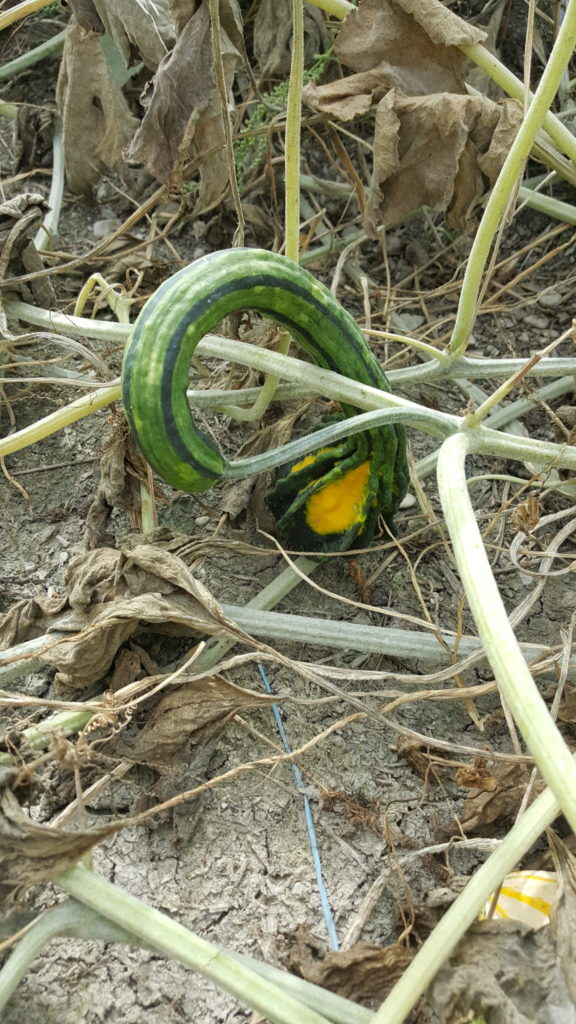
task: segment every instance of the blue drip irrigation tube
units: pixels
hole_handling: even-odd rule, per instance
[[[299,768],[294,762],[291,766],[297,789],[303,798],[306,823],[320,898],[326,926],[331,946],[334,951],[339,951],[339,944],[326,888],[324,883],[317,839],[310,803],[306,793],[302,776]],[[281,718],[278,706],[274,704],[272,708],[278,731],[284,748],[287,753],[292,753]],[[274,695],[263,667],[259,663],[258,668],[267,693]]]

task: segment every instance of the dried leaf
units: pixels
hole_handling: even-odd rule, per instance
[[[380,238],[381,228],[394,224],[424,206],[447,212],[447,222],[450,227],[465,228],[470,225],[475,205],[497,175],[522,117],[520,109],[511,101],[500,106],[480,97],[467,97],[463,77],[464,55],[460,47],[480,42],[486,34],[466,24],[437,0],[365,0],[347,17],[334,47],[342,63],[357,72],[340,81],[305,90],[305,101],[315,109],[344,120],[364,115],[377,103],[373,174],[364,225],[370,237]]]
[[[398,944],[383,947],[363,941],[357,942],[348,950],[324,954],[323,947],[304,926],[298,926],[293,934],[294,946],[290,952],[290,965],[293,971],[309,981],[345,997],[364,1004],[384,999],[414,957],[414,952]]]
[[[45,160],[50,157],[52,150],[54,112],[45,108],[22,103],[17,106],[16,118],[14,124],[14,168],[15,172],[27,170],[43,165]],[[47,205],[42,197],[38,196],[42,201],[42,205]]]
[[[289,75],[291,62],[292,20],[292,0],[260,0],[254,20],[253,29],[253,47],[260,73],[264,78]],[[310,62],[316,54],[324,52],[329,45],[330,41],[322,12],[316,7],[306,6],[304,10],[304,31],[305,61]]]
[[[472,789],[477,789],[484,792],[494,792],[498,787],[498,781],[484,765],[471,765],[459,769],[456,774],[456,784],[461,787]]]
[[[127,67],[141,59],[150,70],[155,71],[173,44],[175,39],[174,24],[170,14],[168,0],[94,0],[97,11],[108,33],[112,37],[124,59]]]
[[[459,96],[443,93],[427,96],[407,97],[392,89],[380,102],[377,109],[374,145],[374,164],[364,226],[372,237],[379,237],[379,228],[401,221],[405,216],[423,206],[446,211],[448,225],[464,228],[469,225],[476,204],[501,166],[521,120],[521,110],[514,100],[497,105],[482,97]]]
[[[199,680],[183,677],[185,684],[164,696],[134,741],[122,739],[119,751],[120,756],[146,762],[155,766],[171,764],[175,757],[192,737],[195,751],[221,732],[234,715],[246,710],[276,702],[277,698],[243,689],[228,682],[221,676],[217,675]]]
[[[484,790],[468,798],[465,802],[460,819],[463,830],[468,834],[492,832],[495,824],[506,825],[513,821],[520,805],[532,771],[528,766],[515,764],[511,765],[498,764],[491,768],[491,775],[496,785],[492,790]],[[542,783],[538,783],[535,788],[536,793],[542,790]]]
[[[223,152],[224,143],[219,102],[212,72],[212,45],[208,3],[204,0],[184,25],[172,51],[162,61],[155,77],[152,95],[144,119],[129,148],[128,157],[131,161],[144,164],[153,176],[176,189],[180,184],[185,161],[198,156],[201,169],[201,186],[195,211],[207,209],[221,198],[227,182],[227,173]],[[243,52],[243,28],[237,0],[220,0],[220,14],[224,69],[227,89],[231,87],[235,70]]]
[[[0,204],[0,282],[11,275],[18,276],[23,273],[32,273],[44,270],[44,264],[35,247],[33,239],[43,219],[48,206],[45,199],[41,194],[24,192]],[[43,277],[19,284],[16,289],[25,301],[48,307],[54,304],[55,298],[51,283]]]
[[[465,45],[474,45],[483,41],[487,35],[484,31],[471,26],[454,14],[439,0],[362,0],[357,9],[348,15],[335,43],[335,51],[341,63],[357,72],[377,68],[389,68],[393,77],[390,83],[414,95],[435,91],[463,91],[452,86],[461,81],[461,68],[465,58],[456,48]],[[406,87],[409,82],[414,83],[412,88]],[[429,81],[430,86],[422,86]]]
[[[59,688],[83,689],[100,679],[110,670],[117,651],[141,623],[155,624],[157,632],[188,635],[193,634],[227,636],[252,645],[251,639],[226,618],[219,605],[207,589],[197,581],[180,558],[154,545],[142,543],[125,550],[100,548],[71,560],[66,579],[70,614],[66,618],[67,629],[74,631],[74,635],[57,643],[43,655],[43,660],[57,669],[56,682]]]
[[[74,865],[96,844],[114,833],[118,826],[110,825],[88,831],[75,831],[71,833],[55,828],[39,826],[33,823],[22,810],[11,789],[5,787],[0,794],[0,901],[15,899],[28,888],[42,880],[55,878]]]
[[[67,29],[57,88],[57,102],[63,118],[63,144],[67,181],[71,190],[89,196],[103,169],[111,169],[125,177],[128,171],[121,152],[134,133],[138,123],[131,113],[121,90],[112,78],[98,35],[85,35],[76,20],[72,18]]]
[[[309,84],[304,87],[302,97],[306,104],[318,112],[327,114],[330,118],[346,121],[365,116],[369,113],[374,103],[380,100],[390,86],[388,75],[376,69],[352,75],[320,86]]]
[[[115,431],[107,448],[100,459],[100,481],[96,495],[87,513],[84,542],[87,549],[114,544],[113,537],[107,531],[108,522],[114,507],[132,510],[140,508],[140,481],[146,479],[146,465],[132,438],[127,429],[121,429]]]
[[[54,616],[58,615],[66,606],[67,602],[66,597],[54,596],[52,597],[36,597],[22,600],[18,602],[6,613],[0,616],[0,651],[43,635],[47,630]]]
[[[437,0],[364,0],[358,9],[348,14],[333,48],[342,64],[357,73],[342,80],[306,89],[305,101],[316,109],[345,120],[354,116],[366,114],[370,108],[388,89],[399,89],[407,96],[423,96],[429,93],[444,92],[465,93],[462,71],[465,55],[457,48],[460,43],[474,44],[483,41],[485,33],[469,27]]]

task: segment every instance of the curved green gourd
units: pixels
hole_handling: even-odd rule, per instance
[[[318,280],[287,258],[261,250],[241,248],[208,254],[171,277],[149,299],[137,320],[125,354],[122,375],[123,404],[134,438],[151,467],[173,487],[191,493],[207,490],[224,477],[228,463],[194,424],[186,395],[190,362],[197,344],[221,319],[235,311],[254,309],[282,324],[316,364],[383,390],[390,390],[386,377],[352,317]],[[267,496],[282,541],[307,549],[322,551],[347,550],[354,542],[369,543],[380,515],[390,522],[405,492],[408,480],[404,429],[399,425],[387,425],[352,437],[286,467]],[[355,409],[343,406],[344,416],[354,415]]]

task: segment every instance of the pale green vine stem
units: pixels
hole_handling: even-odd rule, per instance
[[[187,964],[275,1024],[328,1024],[328,1020],[288,994],[280,994],[276,985],[268,981],[170,918],[96,875],[83,866],[78,865],[58,877],[58,885],[66,892],[123,928],[127,929],[146,943],[151,934],[155,947],[165,955]]]
[[[301,133],[301,110],[304,64],[303,0],[293,0],[293,32],[291,65],[287,99],[287,109],[285,139],[285,255],[296,263],[299,259],[300,195],[300,155]]]
[[[10,25],[23,18],[42,9],[50,4],[53,0],[21,0],[23,1],[4,13],[0,15],[0,31],[2,31]]]
[[[4,65],[0,69],[0,82],[7,81],[12,81],[15,77],[23,72],[37,63],[50,57],[57,56],[64,47],[65,34],[65,30],[49,39]],[[0,108],[0,114],[5,113]],[[15,109],[18,109],[15,104]]]
[[[437,474],[440,497],[447,527],[452,542],[459,574],[483,645],[497,682],[524,739],[541,773],[557,799],[572,828],[576,833],[576,765],[566,744],[551,717],[523,657],[493,575],[468,492],[465,469],[466,456],[478,450],[474,431],[456,433],[442,444],[438,460]]]
[[[52,176],[48,201],[48,209],[34,239],[34,245],[39,252],[47,252],[53,250],[57,238],[60,215],[64,191],[65,169],[62,120],[59,115],[54,116],[52,148],[53,152],[52,167]]]
[[[513,870],[521,858],[558,814],[560,807],[550,789],[546,789],[535,801],[508,833],[497,849],[477,871],[460,895],[445,913],[400,979],[372,1019],[372,1024],[402,1024],[443,965],[448,959],[463,935],[476,919],[481,909],[508,873]]]
[[[0,458],[33,444],[96,411],[103,408],[120,399],[121,393],[121,386],[119,382],[114,382],[110,385],[100,388],[80,398],[59,410],[0,440]]]
[[[75,900],[70,898],[52,907],[34,922],[18,944],[0,972],[0,1008],[1,1010],[35,958],[55,938],[62,937],[132,945],[158,953],[152,930],[145,940],[139,939],[125,927],[121,927],[93,909]],[[321,1014],[326,1014],[333,1024],[370,1024],[372,1015],[370,1011],[311,983],[256,959],[231,951],[223,953],[279,986],[278,999],[286,992]]]
[[[121,290],[117,290],[117,286],[109,283],[100,273],[96,272],[89,277],[84,284],[77,298],[74,309],[74,317],[81,317],[88,299],[96,287],[100,288],[102,297],[107,303],[119,323],[128,326],[130,321],[130,308],[131,304]]]
[[[346,0],[309,0],[309,2],[323,10],[327,13],[343,21],[351,11],[356,9],[355,5]]]
[[[565,68],[570,58],[576,42],[576,0],[570,0],[565,17],[539,84],[522,124],[507,156],[488,201],[471,250],[467,265],[453,334],[448,349],[455,358],[462,355],[466,348],[477,312],[477,304],[482,278],[491,248],[510,197],[516,186],[537,133],[555,96]]]
[[[304,66],[303,0],[293,0],[293,30],[291,67],[288,87],[285,138],[285,255],[296,263],[299,259],[300,195],[300,147],[301,125],[301,102]],[[232,405],[230,412],[238,419],[244,421],[253,421],[262,417],[273,399],[279,380],[277,376],[267,375],[260,395],[252,408],[247,410]],[[275,350],[286,355],[290,346],[290,335],[283,331]]]
[[[481,44],[469,46],[461,46],[462,52],[480,68],[511,97],[522,101],[524,97],[524,85],[514,74]],[[570,157],[573,163],[576,163],[576,138],[557,116],[548,110],[544,118],[542,126],[561,151]],[[530,93],[530,99],[535,94]]]
[[[9,296],[3,302],[6,314],[42,328],[76,338],[89,337],[97,340],[114,342],[120,346],[124,346],[133,328],[120,324],[77,317],[36,307]],[[456,362],[440,353],[438,358],[423,366],[388,371],[390,381],[396,383],[419,383],[423,380],[457,378],[469,379],[508,376],[522,368],[526,363],[525,359],[500,358],[496,359],[473,358],[464,356]],[[207,334],[199,344],[196,354],[212,358],[222,357],[243,364],[240,354],[245,343],[232,342],[217,335]],[[551,357],[541,361],[529,370],[528,377],[553,377],[576,372],[576,359]],[[381,332],[384,337],[409,345],[416,339],[388,332]],[[236,346],[236,355],[230,356],[222,347],[228,342]],[[307,393],[314,393],[312,386],[307,386]],[[245,365],[252,366],[251,362],[246,360]]]
[[[279,353],[264,350],[257,346],[222,338],[215,339],[203,338],[196,350],[201,354],[219,357],[240,363],[275,375],[309,388],[314,392],[363,410],[400,410],[398,419],[412,422],[436,436],[444,436],[460,429],[463,423],[462,418],[435,410],[424,410],[422,406],[398,396],[363,384],[334,372]],[[99,389],[18,432],[0,440],[0,458],[8,455],[42,439],[65,426],[118,399],[120,395],[120,383],[114,382],[108,387]],[[573,447],[527,438],[515,438],[481,426],[474,435],[485,454],[499,454],[520,460],[535,459],[542,463],[553,463],[557,468],[576,469],[576,451]],[[257,464],[252,462],[249,472],[257,472]],[[348,420],[348,427],[354,421]]]

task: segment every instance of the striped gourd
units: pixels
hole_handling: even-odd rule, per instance
[[[145,458],[161,477],[176,488],[191,493],[207,490],[226,475],[227,461],[194,424],[186,395],[190,362],[197,344],[222,318],[235,311],[254,309],[285,327],[316,364],[378,388],[389,390],[388,380],[353,319],[327,289],[310,274],[287,258],[260,250],[236,249],[208,254],[171,277],[150,297],[138,318],[126,350],[123,367],[123,402],[131,430]],[[405,436],[402,426],[388,425],[356,435],[285,468],[266,499],[276,518],[280,537],[291,544],[319,551],[347,550],[355,541],[368,543],[380,514],[390,522],[407,485]],[[354,415],[355,409],[343,407],[344,416]]]

